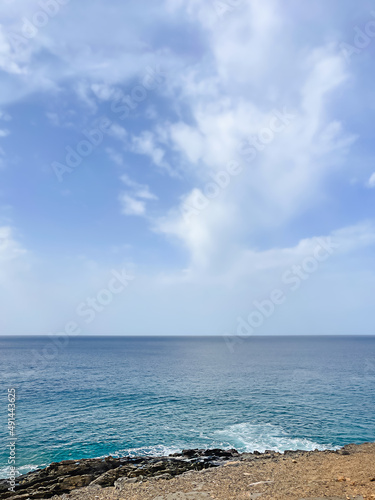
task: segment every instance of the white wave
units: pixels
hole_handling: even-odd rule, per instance
[[[296,450],[298,449],[310,451],[316,449],[322,450],[327,449],[336,449],[332,444],[320,444],[305,438],[296,438],[292,437],[280,427],[270,424],[262,424],[241,423],[230,426],[222,430],[213,431],[208,434],[192,429],[190,431],[197,434],[197,439],[192,439],[191,443],[176,443],[169,445],[157,445],[134,448],[120,449],[110,455],[117,457],[126,456],[167,456],[170,454],[181,452],[184,448],[221,448],[227,449],[234,448],[241,452],[252,452],[256,450],[264,453],[265,449],[281,452],[288,450]],[[17,475],[21,475],[41,467],[45,467],[49,464],[40,464],[38,465],[28,464],[17,468]],[[0,469],[0,479],[5,479],[9,477],[9,467],[4,467]]]
[[[287,434],[282,428],[269,424],[259,424],[241,423],[230,426],[223,430],[214,431],[214,437],[215,441],[221,440],[218,442],[224,448],[232,447],[244,452],[252,452],[256,450],[263,453],[266,449],[281,452],[287,450],[307,450],[309,451],[317,449],[321,450],[333,448],[331,444],[323,445],[305,438],[294,438]]]
[[[48,465],[48,464],[37,465],[31,464],[27,464],[22,466],[18,466],[16,470],[16,476],[22,475],[35,470],[39,468],[40,467],[44,467]],[[0,479],[7,479],[9,476],[10,470],[10,466],[5,466],[7,467],[0,467]]]
[[[116,451],[112,456],[143,456],[167,456],[174,453],[181,452],[183,447],[159,445],[155,445],[155,446],[135,448],[120,450]]]

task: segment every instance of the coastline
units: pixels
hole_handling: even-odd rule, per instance
[[[80,499],[175,500],[215,499],[219,500],[252,498],[271,499],[349,499],[367,500],[375,499],[375,443],[365,443],[360,445],[351,444],[337,450],[312,451],[288,450],[282,453],[272,451],[248,453],[239,453],[235,450],[188,450],[165,457],[135,457],[70,460],[52,464],[45,468],[18,477],[15,493],[8,491],[7,480],[0,480],[0,499],[24,500],[41,498],[64,499]]]

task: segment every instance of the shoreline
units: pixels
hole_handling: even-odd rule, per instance
[[[222,448],[195,448],[179,449],[176,451],[169,453],[145,453],[137,454],[133,453],[128,455],[118,454],[117,453],[113,454],[78,458],[68,458],[59,460],[56,462],[51,462],[33,466],[27,465],[17,467],[16,471],[23,469],[27,469],[25,472],[19,473],[15,476],[16,480],[22,477],[23,478],[30,474],[42,471],[55,464],[61,464],[70,462],[75,463],[86,461],[98,461],[110,458],[117,460],[126,459],[159,459],[159,460],[183,456],[184,452],[197,451],[201,453],[208,452],[215,450],[219,450],[224,453],[229,451],[234,450],[241,456],[254,454],[267,455],[271,453],[278,455],[283,455],[285,451],[288,453],[291,452],[301,452],[308,453],[317,452],[336,451],[342,448],[341,446],[322,447],[311,449],[293,449],[281,451],[272,449],[263,451],[254,450],[253,452],[239,451],[237,449],[228,447]],[[0,488],[3,481],[7,480],[7,476],[0,476]],[[8,471],[9,466],[5,466],[0,470],[4,470]]]
[[[351,444],[335,450],[312,451],[298,450],[287,450],[283,453],[268,450],[264,452],[240,453],[235,450],[187,450],[164,457],[129,457],[117,458],[111,457],[76,460],[68,460],[51,464],[44,469],[39,469],[17,477],[15,493],[8,491],[9,484],[7,480],[0,480],[0,500],[7,498],[22,500],[42,498],[67,498],[150,499],[159,498],[151,490],[160,490],[162,494],[167,491],[165,499],[222,498],[250,498],[252,494],[267,498],[327,498],[328,489],[343,490],[347,496],[335,496],[338,500],[342,498],[375,499],[375,443],[366,443],[359,445]],[[303,489],[300,483],[305,470],[315,470],[315,480],[319,483],[326,481],[329,485],[322,485],[321,497],[302,497]],[[212,493],[199,490],[168,492],[184,485],[189,489],[197,479],[202,484],[202,478],[209,479],[212,475],[224,484]],[[236,481],[237,496],[220,496],[225,489],[225,484],[232,482],[234,472],[241,475],[241,481]],[[275,478],[286,468],[285,474],[281,474],[280,493],[270,497],[266,492],[275,486]],[[342,468],[330,478],[321,477],[323,470],[327,470],[342,462]],[[285,480],[290,483],[288,496],[283,496],[281,483]],[[288,474],[299,466],[303,468],[300,474],[294,475],[294,480],[288,478]],[[293,497],[291,489],[300,488],[302,492]],[[359,481],[356,476],[367,474],[368,478]],[[349,474],[339,473],[344,467],[349,468]],[[247,490],[246,496],[242,496],[241,488]],[[368,471],[364,465],[369,464]],[[265,478],[263,472],[270,477]],[[165,498],[159,495],[160,500]]]

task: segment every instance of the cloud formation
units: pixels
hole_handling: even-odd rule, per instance
[[[245,0],[238,2],[202,2],[198,0],[169,0],[130,5],[114,0],[109,6],[101,0],[74,2],[53,0],[54,12],[25,0],[2,4],[0,32],[0,163],[2,179],[0,193],[0,273],[6,285],[0,292],[4,306],[3,327],[10,333],[36,333],[57,330],[78,302],[107,282],[112,268],[133,262],[138,273],[130,294],[119,297],[84,333],[149,334],[219,334],[232,331],[238,315],[244,314],[254,300],[263,298],[279,283],[283,272],[313,254],[317,238],[331,239],[338,245],[331,257],[266,327],[264,333],[352,333],[356,330],[370,332],[373,249],[375,242],[373,213],[369,213],[375,185],[372,142],[368,139],[372,115],[372,74],[367,63],[373,49],[371,43],[348,59],[339,47],[352,36],[357,17],[369,19],[365,1],[355,4],[318,1],[308,9],[280,0]],[[83,156],[74,176],[66,176],[63,191],[50,170],[51,163],[64,157],[67,145],[76,145],[105,118],[112,124],[98,146]],[[147,102],[135,89],[154,80],[149,71],[162,75],[162,83],[147,91]],[[350,311],[350,321],[342,311]]]

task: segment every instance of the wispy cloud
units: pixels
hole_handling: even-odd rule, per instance
[[[41,7],[27,0],[1,4],[0,47],[0,162],[1,172],[0,207],[14,206],[14,218],[5,218],[0,231],[0,270],[6,290],[0,292],[6,326],[19,333],[27,332],[28,323],[35,325],[34,334],[57,323],[75,294],[83,295],[87,284],[97,283],[122,258],[129,258],[148,272],[138,278],[134,295],[127,297],[107,322],[113,332],[120,332],[125,310],[134,333],[170,333],[184,327],[184,333],[222,333],[233,324],[233,315],[248,310],[248,302],[276,286],[281,268],[296,265],[312,250],[316,236],[340,239],[340,250],[291,302],[280,320],[280,329],[297,331],[313,309],[329,332],[350,331],[342,310],[356,311],[364,328],[372,314],[374,228],[369,212],[375,186],[371,136],[373,71],[369,62],[374,45],[368,32],[369,43],[358,51],[358,26],[369,32],[371,16],[364,0],[352,4],[317,0],[308,12],[294,2],[254,0],[216,2],[195,0],[169,0],[129,5],[120,0],[113,0],[111,10],[105,2],[68,2],[42,27],[34,25]],[[53,159],[66,186],[50,183]],[[342,41],[353,41],[355,50],[349,61],[343,56]],[[14,312],[15,297],[24,304],[28,314],[21,318]],[[138,313],[148,303],[151,311],[140,325]],[[14,33],[24,37],[26,28],[30,36],[25,43],[17,44]],[[37,193],[30,210],[30,193]],[[105,130],[98,125],[108,118]],[[158,317],[158,325],[152,324],[153,315]],[[272,324],[268,332],[279,333]]]
[[[125,193],[122,193],[119,198],[121,205],[121,212],[125,215],[130,215],[141,216],[145,215],[146,211],[146,205],[144,201],[135,198]]]
[[[15,238],[14,233],[14,229],[10,226],[0,226],[0,261],[4,262],[15,259],[20,256],[25,254],[26,251]]]
[[[367,186],[370,188],[375,188],[375,173],[373,173],[367,182]]]
[[[133,215],[142,216],[146,215],[146,201],[153,200],[158,200],[157,196],[150,192],[149,186],[141,184],[132,180],[126,175],[122,175],[121,180],[130,190],[121,193],[119,198],[121,205],[121,210],[124,215]]]

